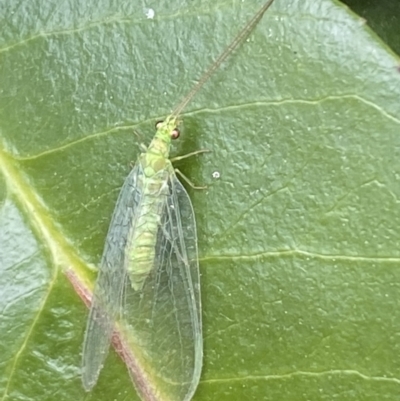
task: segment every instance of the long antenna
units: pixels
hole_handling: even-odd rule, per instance
[[[203,74],[200,79],[197,83],[183,100],[172,112],[172,116],[177,117],[193,98],[198,91],[199,91],[212,75],[220,66],[226,59],[248,36],[252,31],[257,24],[261,19],[274,0],[269,0],[262,6],[248,23],[244,27],[237,35],[229,45],[225,49],[215,61]]]

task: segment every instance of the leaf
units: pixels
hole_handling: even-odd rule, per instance
[[[399,257],[399,91],[398,61],[359,18],[338,3],[325,0],[320,2],[276,0],[247,42],[225,64],[185,110],[182,140],[175,155],[206,147],[214,152],[177,166],[196,183],[209,185],[207,192],[189,190],[197,217],[202,285],[205,352],[203,375],[194,400],[394,400],[399,392],[399,335],[398,300],[400,296]],[[155,19],[146,19],[145,10],[133,2],[112,3],[43,1],[18,3],[1,0],[3,14],[0,44],[0,200],[1,340],[0,387],[3,400],[138,399],[122,361],[111,351],[95,389],[87,396],[80,384],[80,356],[87,311],[64,274],[69,268],[84,286],[91,287],[118,192],[139,150],[139,143],[148,143],[153,134],[154,122],[168,114],[262,2],[183,1],[154,5]]]
[[[348,5],[351,9],[365,19],[370,27],[398,54],[400,53],[400,32],[398,28],[400,21],[400,3],[392,0],[385,0],[378,2],[366,2],[363,0],[345,0],[344,3]]]

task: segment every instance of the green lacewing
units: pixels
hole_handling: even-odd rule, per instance
[[[169,156],[171,141],[180,135],[177,127],[179,115],[196,94],[223,62],[244,40],[253,30],[274,0],[270,0],[263,5],[218,58],[205,72],[199,81],[165,121],[157,123],[155,136],[146,151],[142,153],[124,183],[118,198],[108,232],[92,299],[83,347],[82,380],[84,388],[89,391],[96,383],[108,352],[113,332],[118,332],[119,352],[127,363],[132,380],[142,400],[163,401],[190,401],[199,382],[202,367],[203,349],[201,314],[200,283],[195,216],[189,196],[177,177]],[[181,158],[202,152],[197,151]]]

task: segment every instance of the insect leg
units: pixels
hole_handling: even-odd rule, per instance
[[[198,186],[194,185],[192,181],[190,181],[188,177],[183,174],[180,170],[175,168],[174,171],[178,174],[194,189],[207,189],[207,186]]]
[[[190,157],[198,154],[211,152],[211,150],[205,149],[201,149],[184,155],[175,157],[169,160],[173,163],[177,161],[179,161]]]

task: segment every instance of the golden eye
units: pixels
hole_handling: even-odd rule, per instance
[[[177,139],[180,135],[180,131],[176,128],[172,131],[171,138],[173,139]]]
[[[156,129],[160,128],[160,127],[163,122],[161,119],[160,121],[158,121],[156,122],[155,127]]]

